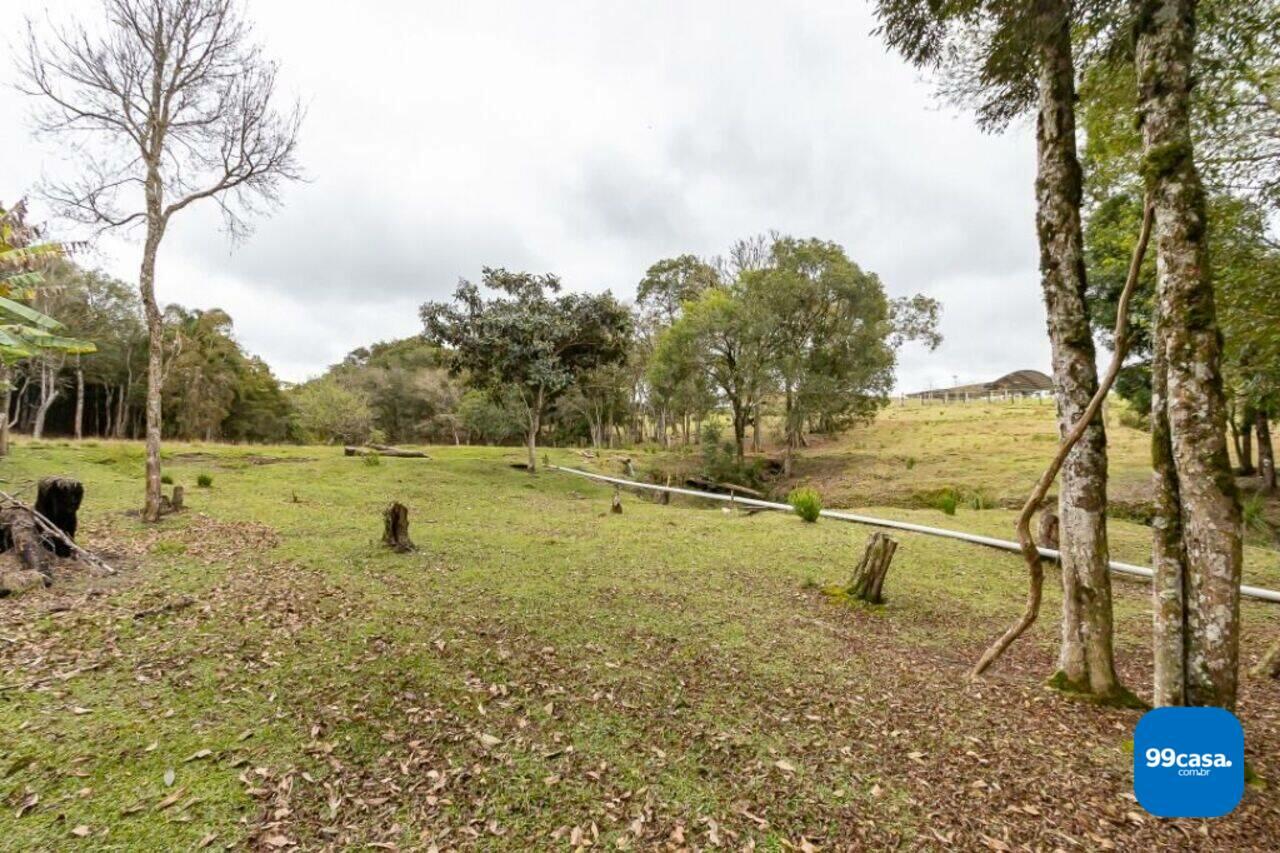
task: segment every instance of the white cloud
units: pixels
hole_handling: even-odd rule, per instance
[[[287,189],[284,206],[242,246],[228,246],[212,209],[185,212],[162,247],[160,298],[231,311],[241,340],[290,380],[314,374],[357,345],[418,330],[417,304],[449,295],[459,276],[475,277],[483,264],[558,272],[569,287],[630,293],[650,262],[675,253],[722,253],[733,239],[769,229],[836,240],[895,295],[923,291],[944,301],[946,343],[935,353],[904,351],[899,374],[901,388],[993,377],[1011,368],[1047,368],[1048,352],[1038,291],[1033,223],[1033,141],[1024,127],[999,137],[982,136],[967,117],[937,106],[931,88],[873,37],[870,13],[858,4],[560,2],[555,4],[379,2],[351,14],[321,14],[302,0],[257,1],[248,6],[268,53],[280,61],[285,84],[309,105],[301,154],[311,182]],[[47,145],[11,121],[0,126],[0,200],[28,191],[43,171],[63,169]],[[94,17],[96,0],[17,0],[15,14]],[[105,266],[130,280],[136,275],[137,244],[111,239],[101,245]],[[22,115],[29,105],[8,88],[0,93],[0,115]],[[0,46],[0,75],[12,76],[11,49]]]

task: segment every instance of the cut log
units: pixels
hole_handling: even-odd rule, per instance
[[[1041,512],[1039,519],[1036,540],[1039,546],[1057,550],[1059,546],[1059,530],[1060,524],[1058,515],[1053,509],[1046,507]]]
[[[47,477],[39,480],[35,509],[56,527],[64,533],[67,539],[74,540],[77,529],[77,514],[84,497],[84,488],[80,481],[67,477]],[[60,539],[56,539],[51,543],[58,557],[65,558],[70,556],[72,552],[70,546]]]
[[[611,512],[615,514],[621,514],[623,511],[620,489],[617,485],[615,487],[612,500]]]
[[[37,572],[43,577],[46,587],[52,583],[52,572],[50,562],[50,553],[52,546],[46,547],[46,539],[41,533],[34,516],[27,508],[15,505],[6,505],[0,512],[0,552],[12,552],[22,571]]]
[[[116,570],[93,554],[77,545],[70,537],[68,533],[48,519],[43,513],[8,493],[0,491],[0,552],[12,551],[24,570],[39,571],[47,580],[50,574],[47,564],[48,557],[30,549],[27,545],[38,543],[39,551],[54,552],[57,543],[65,547],[68,553],[85,563],[107,574],[114,575]]]
[[[388,547],[399,553],[404,553],[414,550],[415,547],[409,537],[408,507],[398,502],[392,502],[384,512],[384,528],[383,543]]]
[[[384,445],[370,445],[365,447],[351,446],[344,446],[344,456],[369,456],[373,455],[380,456],[406,458],[430,458],[427,454],[421,451],[401,449]]]
[[[859,600],[874,604],[883,603],[882,588],[897,546],[896,541],[879,532],[874,532],[868,541],[862,558],[854,573],[847,591],[850,596]]]
[[[759,491],[739,484],[719,482],[696,476],[686,478],[685,483],[690,487],[704,491],[723,494],[738,495],[759,499],[763,499],[765,495]]]

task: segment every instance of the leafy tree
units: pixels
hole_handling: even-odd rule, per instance
[[[373,427],[373,414],[366,397],[361,393],[349,388],[331,375],[305,383],[289,393],[296,412],[298,430],[302,439],[309,442],[362,444],[368,440]]]
[[[466,371],[473,386],[497,392],[510,387],[518,394],[525,412],[529,472],[536,471],[536,442],[546,410],[585,372],[624,360],[631,328],[631,314],[609,294],[561,294],[559,277],[483,268],[483,287],[506,295],[485,300],[479,287],[464,280],[458,285],[453,303],[427,302],[420,309],[429,342],[449,348],[450,368],[456,374]]]
[[[165,396],[171,434],[183,439],[211,440],[218,437],[222,423],[229,415],[236,396],[236,387],[240,378],[237,368],[242,356],[238,346],[232,338],[232,318],[221,309],[189,310],[172,304],[166,310],[170,354],[165,372]]]
[[[878,277],[860,270],[837,244],[813,239],[803,240],[787,237],[774,241],[768,266],[742,275],[742,298],[756,307],[753,313],[762,318],[770,348],[768,363],[784,398],[783,421],[785,443],[784,472],[790,475],[794,453],[800,444],[807,424],[813,420],[828,430],[839,429],[856,420],[870,417],[887,402],[894,380],[895,350],[906,339],[925,339],[932,349],[941,342],[937,330],[938,303],[923,296],[889,302]]]
[[[719,284],[719,275],[715,267],[691,254],[685,254],[674,258],[661,260],[650,266],[637,288],[637,303],[644,315],[665,326],[669,326],[680,316],[682,307],[686,303],[696,299],[706,290]]]
[[[736,283],[709,289],[696,300],[685,305],[684,315],[669,329],[660,341],[661,361],[677,375],[687,376],[692,372],[703,372],[711,381],[722,398],[729,405],[736,459],[740,462],[744,459],[746,430],[768,390],[770,361],[774,345],[771,327],[762,304],[744,299],[742,285]]]
[[[392,442],[417,440],[427,436],[434,436],[440,427],[448,428],[447,420],[440,420],[455,405],[460,392],[448,375],[444,357],[437,347],[416,336],[356,349],[330,371],[342,381],[364,393],[373,412],[375,426]]]
[[[468,389],[460,398],[457,409],[457,416],[460,427],[467,432],[469,441],[477,441],[487,444],[503,444],[522,437],[526,429],[526,415],[521,411],[523,404],[516,388],[491,390]]]
[[[293,419],[294,415],[290,401],[266,362],[257,356],[241,357],[235,360],[236,381],[233,387],[234,395],[227,414],[220,426],[220,433],[224,438],[235,441],[256,441],[274,443],[295,439]]]
[[[646,364],[646,381],[654,399],[664,412],[669,413],[672,423],[682,425],[683,442],[689,445],[699,434],[703,420],[716,404],[716,392],[711,380],[703,365],[702,353],[698,349],[693,327],[677,323],[674,327],[666,328],[659,332]]]

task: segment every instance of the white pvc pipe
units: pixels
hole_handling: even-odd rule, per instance
[[[963,532],[825,509],[820,511],[821,516],[843,521],[894,529],[958,540],[1019,553],[1021,549],[1017,542]],[[552,469],[598,481],[639,489],[662,492],[725,502],[764,509],[792,512],[791,505],[756,499],[646,483],[588,472],[580,469],[552,465]],[[1109,567],[1113,573],[1151,579],[1154,573],[1151,568],[1111,560]],[[1280,592],[1242,584],[1240,588],[1241,596],[1274,603],[1280,603]],[[1043,557],[1057,560],[1061,556],[1057,550],[1042,547],[1037,549]]]

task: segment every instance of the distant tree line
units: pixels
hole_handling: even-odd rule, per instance
[[[98,271],[85,269],[63,258],[46,263],[43,273],[45,281],[31,301],[38,309],[60,319],[68,334],[94,343],[97,351],[83,354],[41,349],[11,364],[8,418],[11,428],[40,438],[48,434],[136,439],[144,436],[148,337],[136,288]],[[275,442],[298,439],[291,401],[263,360],[246,353],[233,336],[232,318],[220,309],[200,310],[171,305],[163,309],[163,363],[164,435],[180,439]]]
[[[688,254],[654,263],[639,283],[634,305],[625,305],[610,294],[562,293],[558,277],[487,268],[479,285],[463,280],[451,302],[429,302],[422,307],[425,335],[356,349],[324,375],[291,391],[299,438],[323,442],[360,442],[375,437],[391,442],[526,444],[534,468],[538,444],[608,446],[652,442],[662,446],[696,443],[708,418],[720,412],[730,425],[736,457],[762,449],[765,437],[781,441],[787,462],[812,431],[832,432],[874,416],[892,389],[896,351],[906,339],[937,346],[940,305],[925,296],[890,300],[876,275],[862,271],[835,243],[768,235],[736,243],[726,257],[703,259]],[[766,422],[777,432],[766,437]]]

